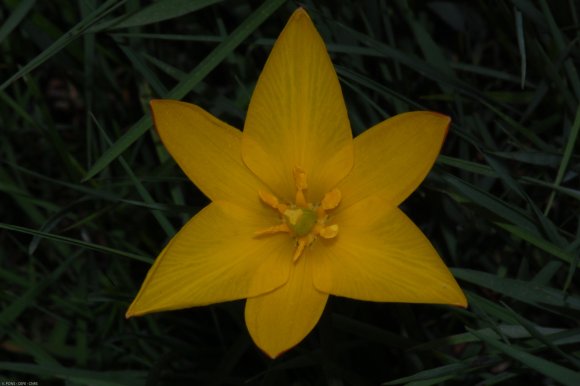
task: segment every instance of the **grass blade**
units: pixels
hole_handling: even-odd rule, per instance
[[[77,39],[92,25],[105,15],[123,4],[125,0],[109,0],[81,21],[69,31],[63,35],[50,46],[37,56],[31,60],[18,71],[0,85],[0,91],[3,91],[15,81],[27,74],[48,60],[71,43]]]
[[[471,333],[478,337],[481,341],[512,358],[524,364],[529,368],[541,373],[567,386],[576,386],[580,384],[580,373],[576,372],[537,356],[528,353],[522,348],[515,346],[511,346],[479,333],[474,330],[469,329]]]
[[[580,310],[580,298],[573,296],[567,296],[561,291],[548,287],[539,285],[522,280],[499,277],[499,276],[483,272],[467,269],[454,268],[452,271],[455,277],[494,291],[532,305],[541,304],[560,307],[564,307],[576,310]]]
[[[202,80],[255,30],[275,11],[286,1],[284,0],[268,0],[257,9],[240,25],[233,31],[231,35],[219,44],[196,68],[189,73],[187,77],[167,94],[164,98],[173,99],[181,99]],[[141,119],[124,135],[120,138],[100,157],[86,174],[83,181],[89,180],[106,167],[140,137],[151,127],[151,118],[148,114]]]
[[[554,184],[555,186],[559,186],[561,183],[565,172],[568,167],[571,158],[574,150],[580,129],[580,104],[577,110],[576,115],[569,134],[564,151]],[[556,192],[552,190],[544,213],[547,215],[549,212],[553,204]]]
[[[46,239],[64,243],[92,250],[100,253],[117,255],[152,264],[153,260],[152,258],[104,246],[64,236],[43,232],[28,228],[4,223],[0,223],[0,229],[3,229],[28,234]]]
[[[0,27],[0,44],[18,25],[26,16],[31,9],[35,5],[36,0],[24,0],[19,2],[17,7],[11,14],[3,23]]]

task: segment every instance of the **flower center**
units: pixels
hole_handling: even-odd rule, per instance
[[[326,239],[331,239],[338,235],[338,224],[326,225],[328,218],[327,211],[334,209],[339,205],[341,198],[341,194],[339,190],[335,189],[325,194],[321,202],[314,204],[307,202],[305,191],[308,189],[306,173],[301,167],[294,167],[293,173],[296,189],[295,203],[280,203],[277,197],[268,192],[260,191],[258,193],[261,200],[267,205],[275,209],[280,213],[281,223],[256,232],[254,236],[260,236],[278,233],[288,233],[295,239],[296,245],[296,249],[293,257],[293,261],[297,261],[302,254],[305,248],[313,243],[319,236]]]
[[[301,237],[306,235],[310,233],[317,221],[317,216],[314,210],[308,209],[288,209],[283,213],[285,222],[293,233],[297,236]]]

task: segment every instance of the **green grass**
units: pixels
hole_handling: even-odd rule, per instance
[[[209,202],[187,179],[160,143],[152,128],[147,103],[150,98],[174,98],[196,103],[237,127],[241,127],[252,90],[273,42],[298,3],[279,0],[261,2],[173,0],[52,1],[6,0],[0,6],[0,353],[0,381],[38,381],[40,385],[262,385],[525,385],[580,384],[580,297],[577,268],[580,263],[580,73],[580,6],[573,1],[515,0],[508,2],[472,1],[308,1],[304,3],[327,44],[340,77],[355,135],[393,114],[425,108],[450,115],[454,120],[442,153],[430,176],[402,207],[435,245],[470,299],[467,311],[444,306],[369,303],[333,297],[315,331],[298,347],[272,362],[252,344],[243,322],[243,301],[127,319],[123,316],[154,258],[183,222]]]

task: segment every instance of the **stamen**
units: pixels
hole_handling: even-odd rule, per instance
[[[304,249],[308,242],[308,237],[302,237],[298,239],[298,244],[295,251],[293,258],[293,262],[296,262],[301,255],[304,250]]]
[[[278,225],[269,227],[261,230],[256,231],[254,234],[256,236],[260,236],[273,234],[278,233],[291,233],[290,229],[286,223],[283,223]]]
[[[307,189],[307,182],[306,173],[301,167],[297,166],[296,165],[293,169],[293,174],[295,182],[296,189],[298,190],[302,190]]]
[[[273,208],[276,209],[282,214],[288,209],[288,206],[279,202],[278,198],[272,194],[266,191],[260,190],[259,189],[258,194],[260,198],[264,203]]]
[[[258,194],[259,196],[262,201],[273,208],[277,209],[278,205],[279,205],[279,201],[276,196],[275,196],[268,192],[259,189]]]
[[[303,191],[307,189],[307,179],[306,172],[301,168],[296,165],[293,169],[293,175],[295,183],[296,190],[296,197],[295,202],[297,206],[302,207],[307,207],[307,202]]]

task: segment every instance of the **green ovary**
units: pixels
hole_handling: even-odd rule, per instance
[[[316,212],[310,209],[298,208],[296,209],[288,209],[284,212],[284,216],[286,220],[286,223],[288,226],[296,236],[301,237],[306,235],[310,233],[317,221],[317,216]]]

